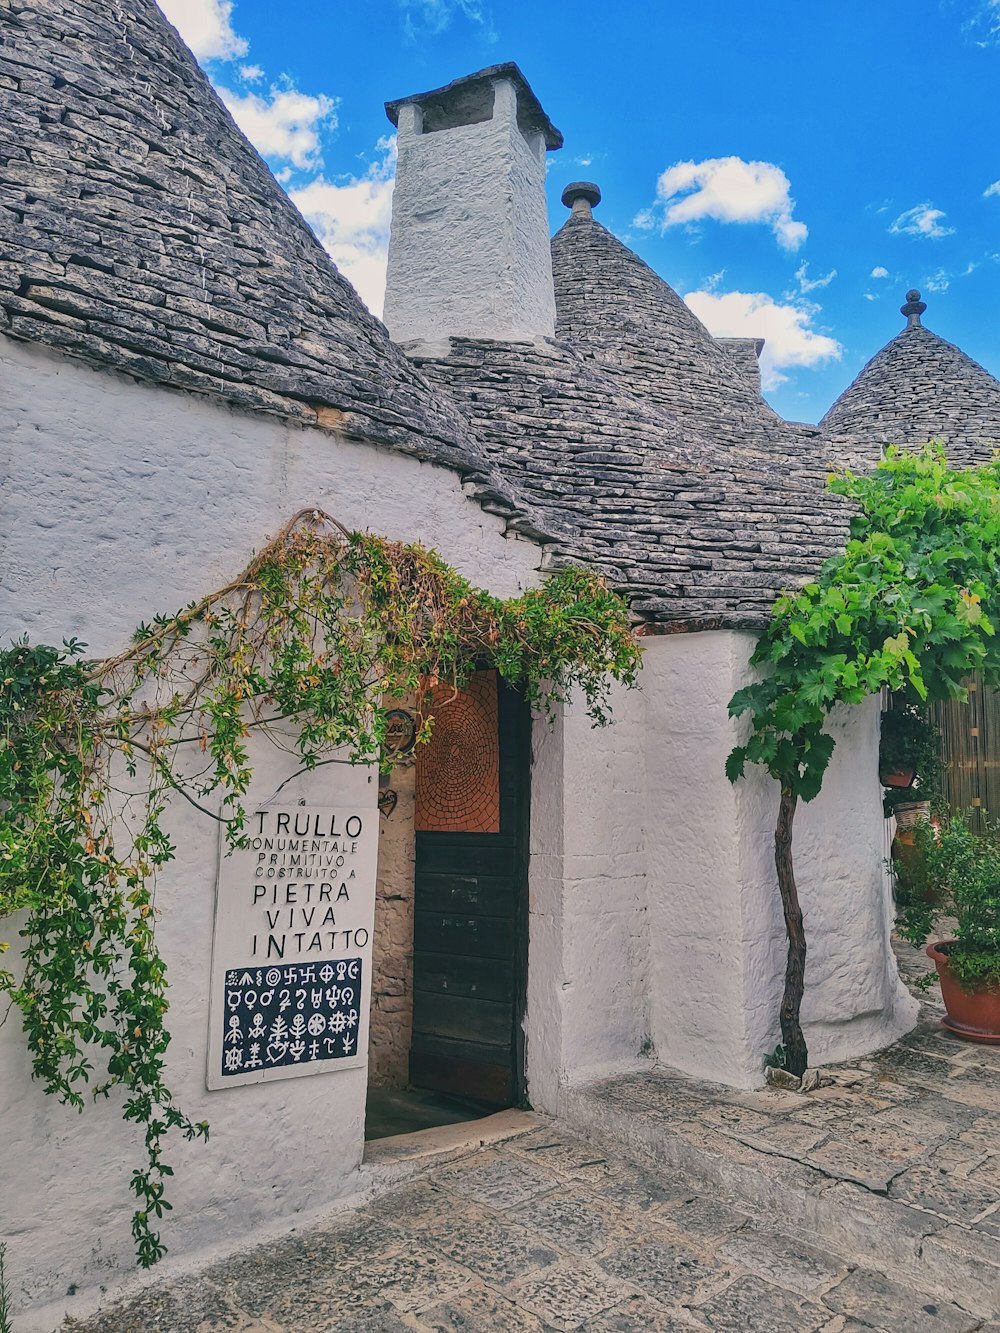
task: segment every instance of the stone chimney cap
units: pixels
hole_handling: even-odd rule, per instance
[[[602,196],[600,188],[592,182],[578,181],[567,185],[561,194],[561,202],[568,208],[573,208],[577,200],[584,200],[591,209],[600,203]]]
[[[906,295],[906,303],[900,307],[900,312],[907,317],[909,327],[921,327],[921,321],[920,317],[926,310],[926,303],[921,300],[921,293],[915,289],[910,289]]]
[[[563,147],[563,134],[553,125],[516,63],[508,62],[491,66],[453,81],[440,88],[407,96],[385,103],[386,116],[394,126],[398,124],[400,108],[408,104],[416,104],[422,108],[424,132],[482,122],[491,118],[493,84],[506,79],[514,85],[517,98],[519,128],[524,133],[542,133],[548,151]]]

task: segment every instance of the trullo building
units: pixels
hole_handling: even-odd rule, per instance
[[[520,702],[484,672],[432,752],[397,773],[379,814],[377,774],[329,767],[296,777],[284,794],[311,807],[354,805],[380,828],[368,1066],[208,1089],[217,828],[181,802],[169,815],[178,856],[157,883],[158,936],[171,976],[169,1079],[188,1113],[212,1122],[211,1142],[176,1149],[170,1252],[189,1255],[328,1204],[361,1188],[367,1089],[416,1081],[460,1095],[558,1113],[564,1087],[652,1060],[743,1088],[761,1082],[761,1055],[774,1046],[785,942],[771,859],[775,793],[760,775],[730,787],[722,766],[736,734],[725,713],[775,595],[813,572],[844,538],[845,510],[823,491],[828,462],[943,431],[966,458],[1000,436],[1000,385],[913,319],[816,428],[784,423],[761,398],[755,341],[714,339],[674,292],[599,221],[599,189],[582,182],[565,191],[568,213],[551,240],[543,187],[546,158],[563,140],[517,66],[506,63],[386,107],[400,142],[384,326],[369,314],[248,143],[153,0],[26,0],[0,16],[0,374],[5,452],[0,630],[50,644],[75,635],[97,656],[121,650],[137,624],[219,586],[299,509],[320,506],[349,527],[431,545],[472,581],[502,596],[534,586],[567,561],[599,569],[629,600],[645,650],[639,689],[616,697],[613,726],[596,733],[576,703],[529,728]],[[874,701],[833,719],[839,747],[822,797],[802,812],[797,863],[810,943],[804,1022],[817,1063],[880,1047],[907,1030],[915,1012],[891,962]],[[135,1148],[112,1100],[76,1117],[35,1086],[15,1016],[0,1029],[0,1197],[9,1271],[19,1307],[118,1280],[132,1264],[126,1172]],[[257,799],[277,791],[294,771],[287,754],[259,744]]]

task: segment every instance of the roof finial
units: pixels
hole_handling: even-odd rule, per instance
[[[927,308],[926,303],[922,301],[920,291],[911,288],[906,295],[906,303],[900,308],[900,312],[906,316],[908,321],[907,328],[913,328],[921,327],[921,316]]]
[[[567,208],[571,208],[574,215],[591,216],[592,208],[597,206],[600,202],[602,197],[600,189],[595,183],[579,181],[568,184],[562,192],[561,201]]]

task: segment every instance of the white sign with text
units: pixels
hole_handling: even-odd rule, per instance
[[[218,880],[212,967],[207,1085],[211,1089],[365,1066],[367,1059],[379,811],[364,807],[272,806],[247,815],[247,845],[221,857]]]

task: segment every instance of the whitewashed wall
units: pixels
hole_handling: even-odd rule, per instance
[[[778,797],[777,784],[757,769],[733,787],[724,776],[725,758],[738,737],[737,725],[726,721],[727,700],[750,679],[749,658],[755,640],[748,634],[722,631],[647,640],[642,677],[647,706],[646,831],[652,1037],[659,1060],[695,1075],[746,1087],[761,1083],[761,1056],[780,1040],[776,1014],[784,981],[785,937],[772,857]],[[793,847],[808,944],[803,1021],[812,1059],[817,1064],[854,1056],[889,1043],[914,1024],[917,1007],[898,978],[889,943],[891,909],[883,869],[883,826],[878,768],[878,700],[837,713],[830,724],[839,742],[819,798],[798,808]]]
[[[76,634],[98,655],[121,649],[138,622],[178,607],[228,580],[298,508],[317,504],[351,527],[433,544],[457,569],[497,594],[508,595],[536,581],[537,548],[505,535],[500,519],[483,513],[450,471],[264,418],[240,414],[211,401],[148,387],[0,337],[0,393],[2,397],[0,640],[27,632],[34,641],[55,642]],[[188,1114],[212,1122],[210,1144],[172,1144],[174,1215],[164,1223],[163,1235],[174,1256],[202,1249],[331,1200],[351,1188],[363,1149],[365,1071],[345,1071],[207,1093],[205,1075],[217,827],[178,801],[171,809],[170,826],[179,854],[157,884],[158,938],[168,964],[171,989],[169,1080]],[[17,1306],[63,1297],[68,1288],[106,1283],[131,1265],[129,1168],[137,1159],[137,1135],[122,1126],[117,1102],[88,1107],[79,1117],[30,1082],[29,1064],[15,1013],[0,1032],[0,1234],[8,1246],[8,1270]],[[374,805],[377,785],[365,770],[325,767],[282,794],[322,803],[359,798]],[[292,769],[271,746],[260,753],[258,794],[269,795]]]
[[[639,691],[615,691],[615,722],[594,732],[579,702],[560,710],[554,727],[539,719],[533,737],[527,1047],[529,1094],[536,1107],[556,1112],[561,1086],[638,1063],[652,1044],[660,1061],[691,1073],[744,1086],[760,1082],[760,1056],[775,1045],[785,942],[772,866],[775,785],[758,773],[732,788],[723,767],[737,732],[726,716],[727,699],[747,678],[751,636],[716,632],[647,639]],[[465,575],[503,596],[537,581],[537,551],[468,499],[450,471],[131,381],[0,338],[3,456],[0,501],[0,638],[27,632],[37,642],[82,637],[96,654],[118,650],[139,620],[175,608],[227,580],[297,508],[318,504],[349,526],[433,544]],[[163,1229],[174,1255],[190,1254],[324,1204],[353,1188],[363,1148],[365,1071],[343,1071],[208,1094],[204,1086],[217,829],[182,805],[170,813],[179,856],[158,884],[159,936],[171,973],[171,1081],[188,1113],[212,1122],[211,1143],[173,1146],[175,1217]],[[898,981],[890,956],[877,765],[877,704],[835,718],[840,743],[821,798],[798,814],[795,851],[810,947],[804,1017],[817,1062],[875,1049],[911,1026],[915,1008]],[[138,1148],[114,1104],[91,1107],[79,1118],[33,1086],[15,1015],[0,1032],[0,1225],[18,1305],[56,1299],[70,1287],[112,1283],[131,1266],[127,1170]],[[327,767],[284,794],[329,804],[334,784]],[[351,797],[375,805],[376,784],[366,770],[337,770]],[[291,770],[274,750],[261,752],[260,789],[267,796]]]
[[[644,694],[615,688],[613,695],[614,721],[606,728],[594,730],[579,699],[561,709],[554,727],[541,717],[534,724],[529,885],[529,953],[526,1049],[529,1097],[533,1106],[556,1113],[560,1086],[635,1065],[648,1044],[647,937],[644,829]]]

